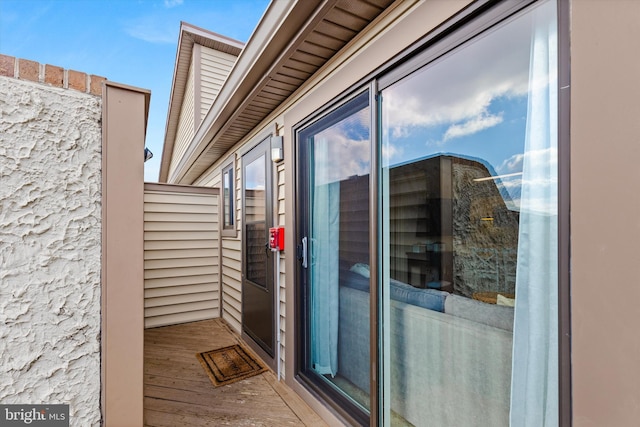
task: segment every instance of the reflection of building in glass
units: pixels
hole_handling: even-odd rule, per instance
[[[248,279],[266,288],[265,280],[267,268],[267,255],[265,247],[265,239],[267,228],[266,221],[264,217],[265,205],[265,190],[261,189],[247,189],[245,192],[245,208],[246,234],[245,238],[247,241],[246,275]]]
[[[480,161],[447,155],[441,155],[390,168],[389,174],[390,268],[392,278],[420,287],[429,287],[447,290],[470,297],[479,292],[489,292],[514,293],[518,231],[518,212],[509,210],[505,201],[508,197],[505,192],[501,192],[496,179],[480,179],[493,176],[488,168]]]

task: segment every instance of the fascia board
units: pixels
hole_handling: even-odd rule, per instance
[[[174,65],[174,69],[166,122],[165,127],[165,135],[159,175],[159,182],[166,182],[170,165],[175,139],[177,123],[180,107],[173,104],[183,100],[186,84],[181,84],[179,88],[176,81],[179,72],[184,66],[189,67],[191,60],[191,53],[188,61],[180,61],[181,54],[186,48],[192,53],[193,39],[187,35],[185,28],[186,23],[181,22],[180,33],[176,51],[176,57]],[[179,93],[175,92],[179,89]]]

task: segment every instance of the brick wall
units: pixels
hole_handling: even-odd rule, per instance
[[[82,92],[100,96],[102,93],[102,82],[107,79],[103,77],[92,75],[47,64],[42,64],[28,60],[0,54],[0,76],[4,76],[46,84],[56,87],[76,90]]]

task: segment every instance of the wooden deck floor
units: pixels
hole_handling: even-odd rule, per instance
[[[241,342],[239,338],[221,318],[185,324],[145,330],[144,401],[145,426],[171,427],[186,426],[327,426],[317,414],[298,396],[282,382],[278,382],[274,373],[270,371],[226,386],[215,388],[212,384],[195,356],[196,353],[207,351]]]

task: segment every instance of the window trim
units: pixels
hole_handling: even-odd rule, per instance
[[[220,196],[220,228],[222,237],[237,238],[236,199],[236,162],[235,153],[223,164],[221,171]],[[231,181],[229,203],[229,207],[230,223],[227,225],[225,215],[226,210],[225,197],[225,173],[230,173],[231,177]]]
[[[570,5],[567,1],[557,0],[558,58],[558,209],[558,345],[559,426],[573,426],[572,391],[571,338],[571,225],[570,219],[571,205],[571,146],[570,127],[571,107],[570,36]]]

